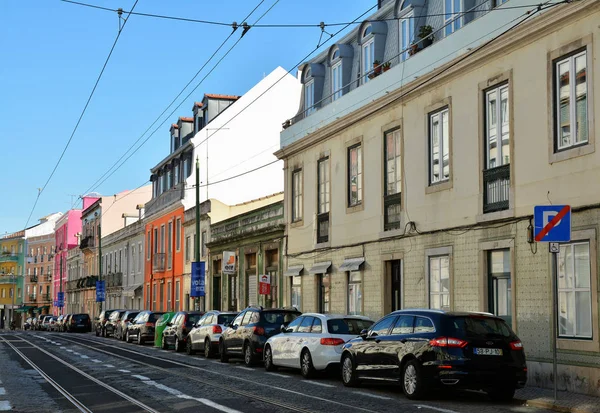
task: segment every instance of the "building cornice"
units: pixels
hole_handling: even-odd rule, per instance
[[[548,11],[526,23],[517,27],[507,34],[478,50],[473,55],[466,58],[464,54],[456,58],[434,70],[375,100],[355,111],[339,118],[310,134],[288,145],[273,154],[279,159],[285,159],[306,149],[381,111],[386,110],[389,106],[400,102],[404,104],[427,91],[437,88],[441,84],[460,76],[464,76],[466,71],[471,71],[487,63],[492,59],[524,47],[555,31],[587,15],[600,8],[600,2],[595,0],[581,0],[576,3],[556,7]]]

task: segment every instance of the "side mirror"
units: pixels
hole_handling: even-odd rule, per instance
[[[288,333],[288,330],[286,324],[282,324],[280,328],[280,332],[283,333]]]
[[[366,329],[364,329],[360,332],[359,336],[364,340],[366,339],[368,335],[368,330]]]

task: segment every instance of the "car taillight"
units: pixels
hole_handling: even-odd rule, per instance
[[[448,337],[439,337],[434,339],[430,340],[429,344],[433,347],[440,347],[459,348],[463,348],[467,346],[468,342],[456,338]]]
[[[213,335],[214,334],[218,334],[222,333],[222,328],[218,325],[214,325],[212,328]]]
[[[255,334],[260,336],[265,335],[265,331],[263,327],[257,326],[256,325],[253,329],[254,333]]]
[[[150,322],[146,322],[145,325],[145,326],[150,327],[154,327],[154,324]]]
[[[71,320],[71,324],[75,324],[76,323],[75,320]]]
[[[512,350],[524,350],[523,345],[521,341],[517,340],[510,343],[510,346]]]
[[[338,338],[322,338],[320,339],[320,343],[321,345],[332,346],[336,346],[344,344],[346,342],[342,339]]]

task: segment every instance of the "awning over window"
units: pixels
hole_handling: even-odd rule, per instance
[[[309,274],[322,274],[327,273],[329,269],[331,266],[331,261],[327,261],[325,262],[315,263],[311,269],[309,270]]]
[[[292,266],[288,266],[288,269],[285,271],[284,276],[299,276],[302,271],[303,271],[304,267],[304,265],[296,265]]]
[[[357,258],[345,259],[341,266],[339,267],[338,271],[342,272],[351,271],[359,271],[360,267],[364,262],[365,261],[364,257],[361,257]]]
[[[131,285],[129,286],[123,287],[122,294],[124,296],[132,297],[135,295],[135,291],[142,287],[142,283],[138,283],[138,284]]]

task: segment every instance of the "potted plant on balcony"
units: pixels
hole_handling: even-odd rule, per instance
[[[382,73],[382,69],[381,62],[377,60],[376,59],[373,63],[373,71],[376,77]]]
[[[419,44],[417,43],[412,43],[408,51],[409,55],[412,56],[416,54],[419,50]]]
[[[388,71],[391,67],[391,63],[392,62],[389,61],[385,62],[382,66],[383,72],[384,72]]]
[[[429,25],[425,25],[420,27],[419,32],[419,38],[422,39],[420,43],[421,43],[422,49],[423,49],[429,46],[433,43],[434,38],[433,31],[433,27]]]

